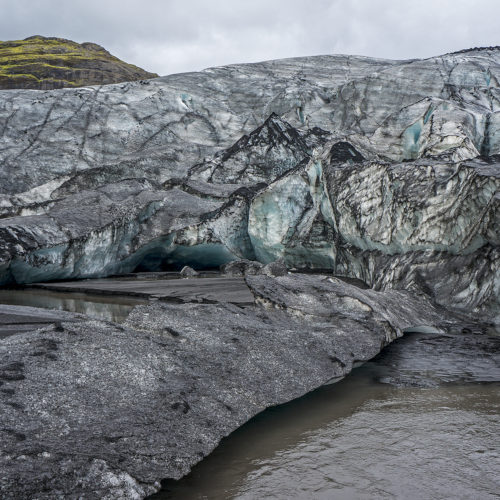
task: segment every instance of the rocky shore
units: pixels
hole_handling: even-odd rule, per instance
[[[246,277],[247,288],[255,299],[255,305],[238,306],[227,302],[171,304],[158,301],[135,308],[123,326],[65,314],[55,324],[5,338],[0,343],[0,410],[2,415],[0,465],[0,491],[2,498],[143,498],[159,489],[161,479],[181,477],[217,446],[220,440],[263,409],[291,400],[348,374],[355,364],[370,359],[407,328],[424,325],[445,328],[450,319],[423,298],[417,298],[404,291],[376,291],[360,288],[327,275],[292,274],[280,277],[257,275]]]

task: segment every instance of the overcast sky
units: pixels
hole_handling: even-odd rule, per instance
[[[474,46],[500,45],[500,0],[190,0],[0,0],[0,38],[4,40],[22,39],[35,34],[68,38],[79,42],[90,41],[99,43],[119,58],[161,75],[238,62],[250,62],[296,56],[341,53],[400,59],[431,56]]]

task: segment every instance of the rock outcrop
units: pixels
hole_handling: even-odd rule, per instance
[[[91,85],[99,85],[154,78],[159,75],[147,72],[133,65],[124,62],[113,56],[101,46],[88,42],[80,44],[66,39],[51,37],[45,37],[37,35],[21,40],[0,42],[0,89],[31,89],[44,90],[57,89],[65,87],[79,87]]]
[[[254,415],[267,407],[288,401],[347,374],[357,362],[370,359],[386,344],[402,334],[403,329],[422,324],[446,327],[446,318],[427,301],[403,291],[380,292],[362,289],[327,276],[289,275],[283,277],[249,276],[247,282],[258,304],[243,308],[225,303],[205,304],[169,304],[157,302],[135,308],[124,325],[94,321],[63,322],[57,326],[9,337],[0,342],[0,471],[0,495],[3,499],[34,498],[141,498],[159,489],[161,478],[181,478],[196,463],[213,450],[219,441]]]

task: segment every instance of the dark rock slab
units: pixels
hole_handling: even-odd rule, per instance
[[[403,342],[396,341],[377,357],[377,362],[368,366],[374,377],[381,382],[402,387],[436,387],[441,385],[473,383],[477,384],[498,383],[500,379],[500,329],[487,325],[475,324],[468,326],[462,325],[458,328],[451,328],[444,334],[416,333],[406,333]]]
[[[213,302],[218,301],[242,304],[253,304],[253,296],[242,278],[234,277],[218,277],[216,278],[169,279],[145,280],[114,280],[110,279],[102,280],[89,280],[53,283],[40,283],[32,285],[32,287],[58,291],[81,292],[109,295],[125,295],[149,298],[156,298],[161,300],[177,302]]]
[[[54,325],[59,324],[63,321],[77,321],[82,318],[73,314],[62,311],[54,311],[28,307],[0,304],[0,339],[16,333],[35,330],[48,325]]]
[[[162,478],[181,478],[197,462],[213,450],[220,440],[257,413],[270,406],[286,402],[348,373],[355,362],[371,359],[386,344],[402,334],[402,329],[421,323],[437,325],[445,320],[428,302],[403,291],[381,292],[365,290],[330,277],[294,274],[277,278],[262,276],[247,277],[247,281],[257,299],[257,305],[242,307],[227,303],[206,304],[200,303],[178,304],[156,302],[135,308],[124,326],[97,321],[65,322],[58,328],[50,327],[4,339],[0,344],[0,496],[5,499],[32,498],[141,498],[158,490]]]

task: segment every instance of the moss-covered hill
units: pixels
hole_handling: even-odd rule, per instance
[[[124,62],[113,56],[101,46],[93,43],[79,43],[60,38],[33,36],[24,40],[0,42],[0,89],[24,88],[29,89],[50,89],[114,83],[152,78],[159,75],[147,72],[136,66]]]

